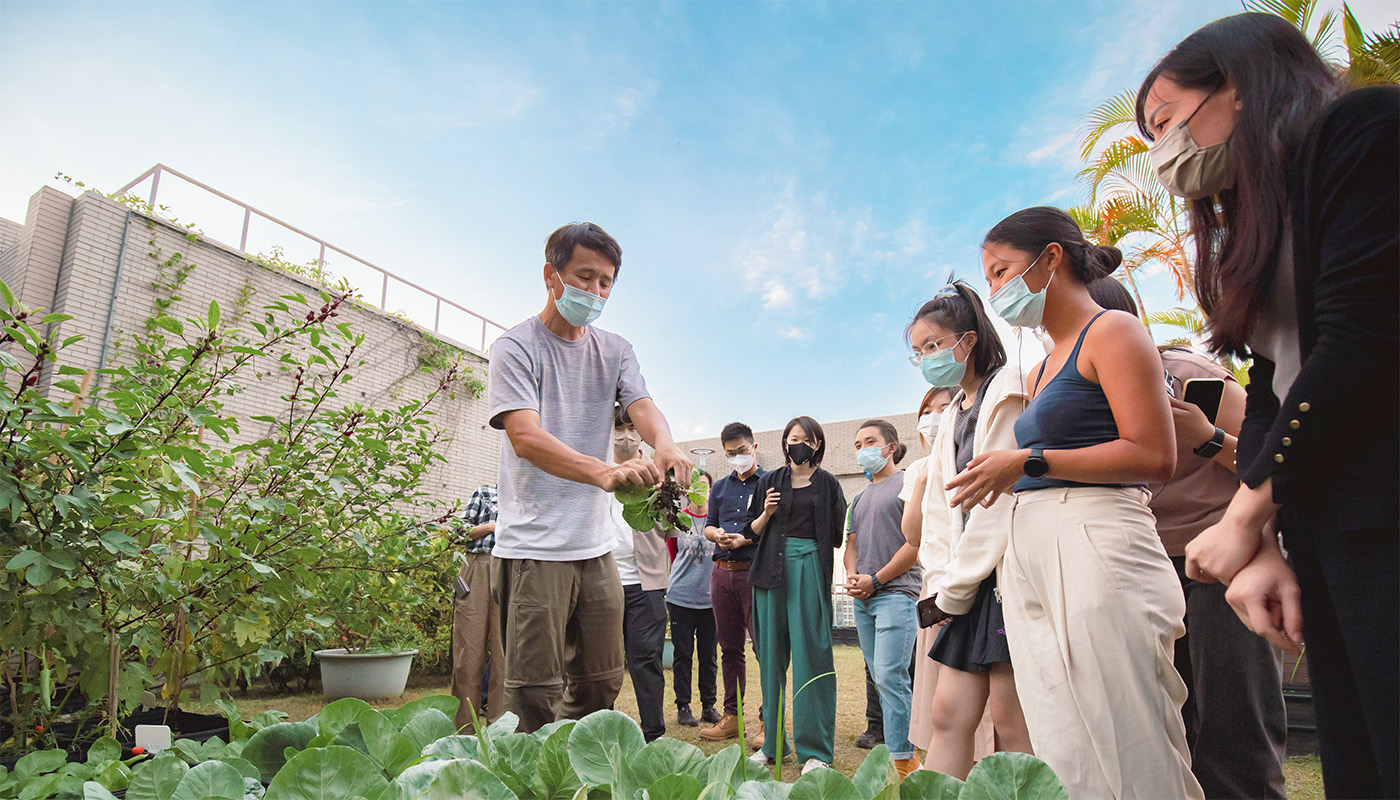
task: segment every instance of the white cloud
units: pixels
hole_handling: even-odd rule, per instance
[[[598,133],[603,134],[627,130],[635,119],[644,112],[657,92],[660,84],[653,80],[645,80],[640,85],[624,88],[611,99],[607,111],[599,115],[597,123]]]
[[[1028,163],[1036,164],[1053,158],[1059,160],[1068,157],[1077,162],[1078,154],[1076,145],[1077,135],[1075,130],[1071,129],[1059,135],[1050,139],[1037,148],[1025,154],[1024,158]]]
[[[809,338],[809,334],[804,330],[796,326],[792,326],[777,331],[777,335],[781,338],[792,340],[801,340]]]

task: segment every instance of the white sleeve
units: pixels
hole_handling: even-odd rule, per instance
[[[945,569],[938,605],[943,610],[951,614],[965,614],[970,610],[980,585],[1000,564],[1006,550],[1013,503],[1011,497],[1000,494],[990,507],[976,506],[968,515],[956,549]],[[991,410],[983,452],[1017,448],[1014,427],[1022,402],[1015,396],[1003,399]]]

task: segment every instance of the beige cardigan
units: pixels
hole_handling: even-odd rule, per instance
[[[982,581],[1000,567],[1007,543],[1012,503],[1008,496],[1000,496],[989,508],[975,507],[964,522],[962,509],[949,508],[949,495],[943,487],[955,474],[953,431],[963,394],[961,390],[943,413],[932,451],[925,464],[928,473],[922,508],[923,522],[920,552],[926,573],[924,597],[937,591],[939,608],[956,615],[968,613]],[[990,381],[974,431],[974,454],[1004,449],[1018,449],[1013,426],[1029,401],[1025,375],[1013,364],[1001,369]]]

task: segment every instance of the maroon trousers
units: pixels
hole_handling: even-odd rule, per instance
[[[721,669],[724,688],[724,714],[738,714],[740,691],[748,698],[746,681],[745,634],[752,638],[752,595],[748,571],[734,571],[724,568],[721,562],[717,562],[711,578],[711,597],[716,630],[716,638],[721,651]]]

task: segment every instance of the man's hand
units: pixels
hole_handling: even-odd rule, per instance
[[[617,465],[612,465],[603,471],[596,484],[605,491],[612,492],[624,486],[656,487],[661,483],[663,473],[656,462],[639,456]]]
[[[745,537],[740,533],[723,533],[720,543],[720,546],[728,550],[735,550],[752,543],[752,540]]]
[[[1302,642],[1302,624],[1300,604],[1300,590],[1295,576],[1277,548],[1264,545],[1250,562],[1238,571],[1230,582],[1225,597],[1242,622],[1251,630],[1281,649],[1294,653],[1299,653]]]
[[[847,594],[857,599],[867,599],[872,596],[873,588],[873,581],[872,576],[863,574],[857,574],[848,576],[845,583]]]
[[[973,458],[966,469],[947,483],[944,489],[953,493],[950,502],[950,507],[961,506],[965,512],[979,504],[988,507],[1002,494],[1010,491],[1017,480],[1024,475],[1024,465],[1029,455],[1029,450],[999,450],[982,454]]]
[[[681,450],[673,443],[667,442],[657,447],[655,453],[655,462],[661,477],[651,486],[659,485],[668,471],[674,471],[674,477],[676,481],[688,490],[692,468],[691,462]]]
[[[468,528],[465,532],[466,536],[472,541],[476,541],[488,535],[494,534],[496,527],[496,522],[493,521],[484,523]]]

